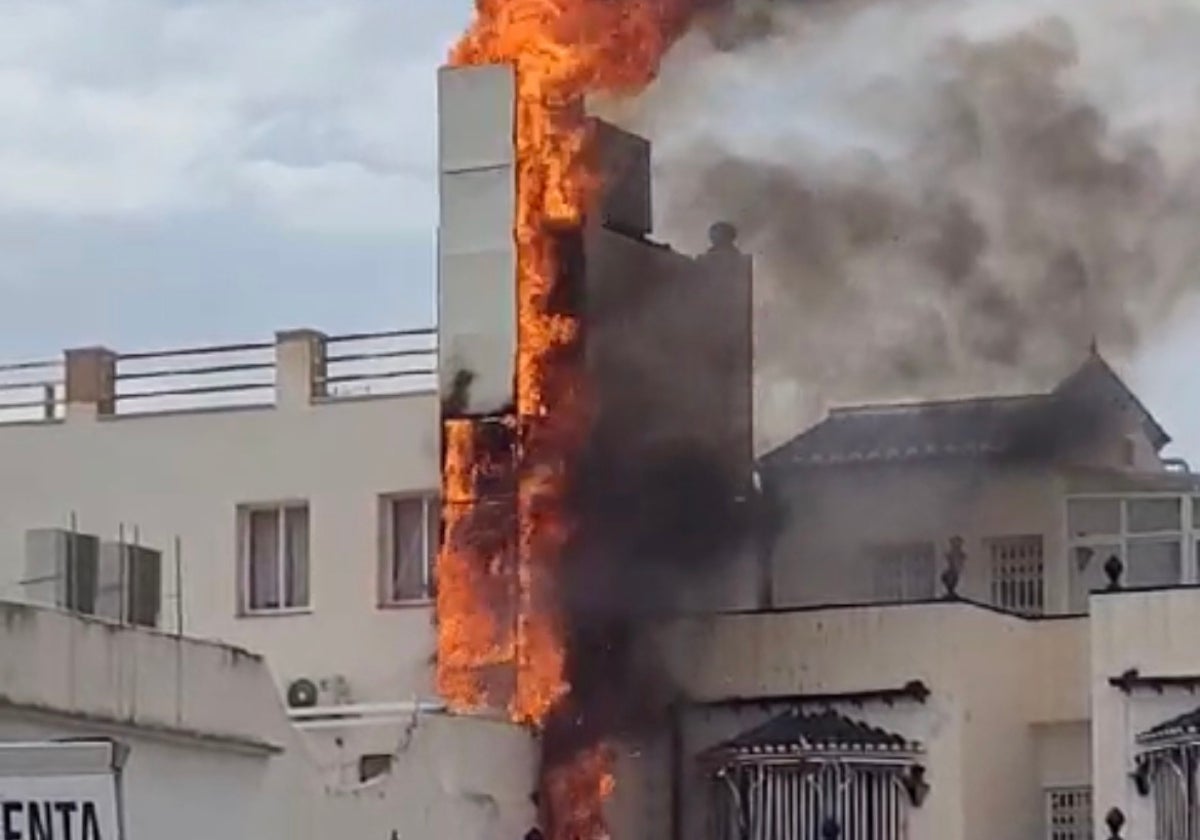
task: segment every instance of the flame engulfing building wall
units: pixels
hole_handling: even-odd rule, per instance
[[[748,496],[752,461],[750,260],[737,251],[733,229],[714,225],[711,251],[694,259],[651,240],[650,146],[646,140],[594,119],[590,134],[590,172],[598,181],[584,225],[555,233],[557,275],[552,305],[579,319],[583,362],[575,368],[587,408],[584,441],[569,484],[578,529],[562,560],[563,585],[556,594],[568,634],[592,622],[602,625],[685,605],[680,599],[701,576],[689,564],[713,566],[715,550],[724,551]],[[440,75],[439,373],[443,410],[443,443],[470,440],[475,468],[445,465],[444,539],[472,545],[471,552],[444,552],[442,562],[462,565],[447,572],[474,582],[469,594],[439,590],[441,683],[492,707],[504,706],[512,695],[519,649],[516,550],[519,527],[514,466],[519,443],[514,419],[520,347],[517,228],[515,80],[511,67],[499,66],[444,68]],[[720,588],[735,604],[745,605],[756,596],[752,576],[741,594]],[[567,674],[574,687],[581,676],[568,661]]]

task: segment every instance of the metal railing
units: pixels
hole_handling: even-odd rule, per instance
[[[62,407],[65,401],[64,372],[64,362],[60,359],[13,363],[0,365],[0,423],[40,421],[53,420],[62,416]]]
[[[225,408],[246,405],[270,405],[274,399],[275,377],[275,342],[257,342],[181,348],[120,354],[116,358],[115,392],[116,413],[128,415],[201,408]]]
[[[364,396],[408,393],[432,388],[436,380],[436,332],[430,328],[357,333],[329,337],[326,342],[325,375],[322,384],[325,395],[331,399]]]
[[[171,348],[107,355],[112,364],[111,409],[101,412],[128,416],[192,410],[274,405],[279,381],[276,340],[256,342]],[[421,328],[354,333],[323,337],[317,335],[311,393],[326,402],[346,398],[395,395],[432,390],[436,384],[436,329]],[[0,424],[62,419],[68,401],[65,359],[0,364]]]

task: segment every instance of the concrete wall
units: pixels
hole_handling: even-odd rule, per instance
[[[264,653],[281,683],[300,676],[345,675],[355,699],[403,698],[430,693],[429,658],[434,648],[430,607],[378,609],[379,494],[433,491],[438,485],[436,399],[431,393],[410,396],[308,403],[280,407],[101,418],[71,417],[65,422],[0,428],[0,497],[0,597],[20,597],[25,533],[29,528],[66,527],[73,512],[81,530],[115,540],[123,522],[128,539],[136,526],[141,543],[163,551],[165,596],[175,595],[172,541],[181,538],[184,632],[230,641]],[[236,509],[240,504],[306,499],[310,508],[311,611],[291,615],[239,617]],[[174,603],[164,600],[164,625],[174,627]]]
[[[357,783],[357,757],[352,749],[344,751],[344,764],[337,768],[337,751],[322,750],[321,770],[323,795],[317,816],[320,838],[423,840],[438,838],[469,840],[513,840],[521,837],[535,824],[536,810],[530,796],[534,790],[538,755],[534,739],[524,730],[501,721],[479,718],[427,715],[406,724],[358,729],[360,738],[373,745],[371,752],[394,752],[393,771],[364,784]],[[321,737],[346,737],[351,731],[328,730]]]
[[[217,837],[245,840],[317,840],[311,818],[319,809],[313,797],[302,795],[305,778],[304,765],[283,757],[241,752],[221,747],[146,735],[136,727],[121,727],[104,731],[130,749],[122,777],[127,840],[158,840],[170,837],[179,840],[206,840]],[[14,713],[12,709],[0,709],[0,741],[32,741],[97,736],[96,730],[86,723]]]
[[[863,550],[871,544],[924,540],[933,541],[938,549],[934,590],[940,595],[943,587],[936,580],[945,566],[944,557],[950,537],[962,536],[967,557],[959,592],[967,598],[990,601],[990,558],[985,540],[991,537],[1042,534],[1046,573],[1046,606],[1049,613],[1066,610],[1070,572],[1065,559],[1062,492],[1060,482],[1050,470],[996,469],[960,462],[811,469],[778,488],[789,516],[774,553],[774,604],[781,607],[827,603],[861,603],[873,599],[873,569]]]
[[[693,620],[676,625],[664,638],[664,647],[680,681],[697,701],[717,701],[740,697],[765,701],[764,705],[693,712],[685,724],[686,761],[698,750],[761,721],[773,708],[769,699],[801,694],[830,694],[894,688],[918,678],[933,692],[925,704],[899,700],[895,705],[837,706],[842,712],[920,741],[925,746],[930,794],[924,806],[912,813],[912,836],[954,840],[1025,840],[1041,831],[1043,767],[1086,766],[1085,742],[1045,735],[1046,727],[1083,727],[1087,718],[1087,618],[1034,622],[963,603],[945,603],[740,614]],[[684,809],[700,810],[705,802],[692,777]]]
[[[233,838],[237,840],[322,840],[333,837],[420,840],[437,837],[471,840],[508,840],[524,835],[534,817],[530,795],[536,775],[536,744],[526,731],[499,721],[429,714],[380,726],[349,726],[301,732],[290,724],[264,659],[232,647],[107,624],[51,610],[0,603],[0,740],[34,740],[79,737],[111,737],[131,747],[124,777],[130,840]],[[358,760],[363,753],[393,755],[392,770],[366,784],[358,784]]]
[[[316,837],[310,832],[317,788],[306,753],[286,717],[263,659],[235,648],[110,625],[48,610],[0,602],[0,740],[35,740],[80,737],[111,737],[131,747],[123,778],[130,840],[224,837],[264,840]]]
[[[259,754],[283,747],[292,732],[279,703],[278,696],[262,658],[233,647],[116,626],[60,612],[18,604],[0,603],[0,707],[73,715],[99,725],[133,723],[144,729],[224,744]]]
[[[1095,816],[1099,821],[1112,806],[1121,808],[1129,820],[1124,837],[1153,837],[1154,821],[1152,799],[1137,796],[1129,776],[1134,767],[1137,734],[1198,706],[1200,699],[1187,690],[1167,690],[1163,692],[1136,690],[1129,695],[1110,685],[1108,680],[1134,668],[1144,676],[1200,676],[1200,651],[1195,644],[1200,628],[1200,590],[1193,588],[1163,590],[1092,595],[1090,606],[1092,628],[1090,658],[1093,723],[1092,742]]]

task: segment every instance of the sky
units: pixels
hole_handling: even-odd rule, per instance
[[[285,327],[312,326],[333,332],[433,323],[435,70],[470,14],[471,0],[5,0],[0,6],[0,288],[0,359],[53,356],[63,347],[101,343],[127,351],[203,341],[257,339]]]
[[[435,70],[471,15],[471,0],[4,0],[0,5],[0,177],[0,360],[54,357],[65,347],[101,344],[125,351],[216,341],[257,340],[283,328],[310,326],[332,332],[433,324],[434,307],[435,177]],[[1169,333],[1130,370],[1132,383],[1181,442],[1177,450],[1200,460],[1200,401],[1184,385],[1193,367],[1192,330]]]

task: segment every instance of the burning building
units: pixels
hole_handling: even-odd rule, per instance
[[[499,709],[540,731],[546,760],[542,806],[552,838],[590,837],[612,774],[612,739],[653,715],[657,697],[634,703],[621,679],[650,669],[634,640],[636,626],[691,587],[700,599],[703,558],[737,551],[751,485],[751,270],[729,225],[713,225],[711,250],[694,259],[651,240],[650,147],[646,141],[601,121],[576,116],[582,141],[579,178],[587,179],[577,211],[529,207],[532,169],[547,162],[531,160],[517,71],[502,64],[445,69],[440,76],[440,381],[443,398],[443,550],[438,564],[439,689],[457,710]]]

